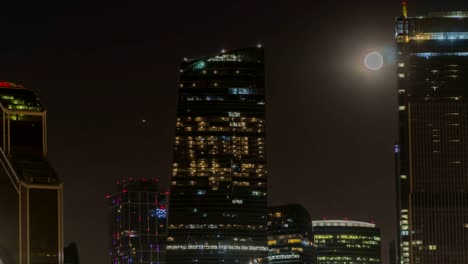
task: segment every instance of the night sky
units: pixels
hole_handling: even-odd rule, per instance
[[[399,0],[265,1],[261,0],[221,1],[142,1],[103,1],[99,4],[87,4],[82,1],[41,2],[34,5],[0,5],[0,80],[16,82],[36,90],[48,111],[49,158],[65,183],[65,241],[78,241],[82,264],[107,264],[108,235],[106,195],[115,191],[115,181],[122,177],[160,177],[164,189],[168,188],[175,126],[179,65],[184,57],[195,57],[262,43],[266,50],[267,108],[267,149],[269,173],[269,200],[271,204],[302,203],[314,218],[345,218],[376,222],[382,229],[384,263],[387,263],[388,244],[395,232],[395,200],[393,146],[396,140],[397,120],[397,95],[394,60],[394,18],[401,13]],[[420,15],[429,10],[468,10],[468,3],[464,0],[428,1],[419,0],[409,2],[409,15]],[[362,61],[365,54],[375,50],[385,54],[386,64],[381,71],[371,71],[364,68]]]

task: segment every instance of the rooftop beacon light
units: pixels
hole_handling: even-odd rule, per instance
[[[407,3],[408,2],[404,1],[402,3],[402,14],[404,18],[407,18],[408,13],[407,12]]]

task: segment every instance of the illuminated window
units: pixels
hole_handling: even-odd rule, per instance
[[[208,61],[241,61],[240,57],[234,54],[221,54],[223,55],[218,55],[214,57],[208,59]]]
[[[301,243],[301,239],[288,239],[288,244],[292,244]]]
[[[253,89],[245,88],[229,88],[229,94],[238,95],[244,95],[253,94]]]
[[[233,199],[232,202],[234,204],[243,204],[243,200],[239,199]]]
[[[294,252],[302,252],[305,250],[302,248],[293,247],[290,249]]]

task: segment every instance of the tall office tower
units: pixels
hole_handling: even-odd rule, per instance
[[[398,205],[400,263],[420,264],[448,263],[455,264],[468,263],[468,88],[468,12],[444,12],[430,13],[426,16],[408,17],[405,2],[403,14],[396,22],[396,29],[399,106],[399,144],[396,148],[397,155]]]
[[[186,61],[182,63],[177,117],[169,216],[168,263],[172,264],[193,263],[236,263],[245,264],[266,261],[268,251],[267,242],[267,178],[265,151],[265,98],[263,48],[247,48],[220,53],[216,55]]]
[[[345,220],[321,220],[319,221],[313,221],[314,242],[317,247],[317,264],[381,264],[381,241],[380,230],[373,223]]]
[[[62,210],[63,192],[62,184],[47,159],[46,111],[33,91],[17,84],[6,82],[0,82],[0,132],[2,136],[0,143],[0,211],[2,222],[0,226],[0,247],[5,249],[9,263],[32,264],[63,264],[63,229]]]
[[[316,264],[316,257],[314,254],[312,227],[312,223],[311,218],[308,212],[302,205],[296,204],[290,204],[288,205],[269,207],[268,220],[268,226],[269,264],[285,263],[292,264]]]
[[[137,179],[129,178],[118,180],[117,185],[118,190],[115,194],[106,196],[110,207],[111,235],[110,255],[112,264],[136,263],[141,264],[147,263],[154,264],[165,263],[165,249],[167,234],[167,203],[168,193],[163,193],[158,191],[158,178],[141,178]]]

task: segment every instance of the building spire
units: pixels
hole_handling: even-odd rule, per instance
[[[402,5],[402,13],[404,18],[407,18],[407,4],[406,0],[403,0]]]

